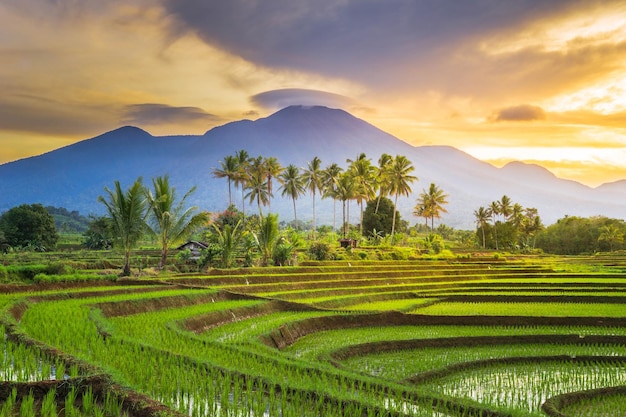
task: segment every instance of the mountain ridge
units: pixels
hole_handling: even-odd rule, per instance
[[[421,220],[411,215],[417,196],[433,182],[449,195],[448,214],[443,215],[442,222],[457,228],[474,229],[473,210],[488,205],[505,194],[525,207],[536,207],[545,223],[549,224],[566,215],[623,217],[626,207],[615,195],[626,195],[626,180],[592,188],[577,182],[559,178],[542,166],[516,161],[498,168],[451,146],[414,146],[345,111],[318,106],[290,106],[264,118],[232,122],[212,128],[201,135],[154,136],[139,127],[125,126],[44,154],[0,165],[0,195],[6,196],[0,201],[0,212],[19,204],[39,202],[45,205],[61,206],[86,213],[102,214],[104,207],[96,202],[106,186],[110,188],[116,179],[126,186],[141,175],[147,184],[152,177],[168,174],[173,185],[181,192],[197,186],[192,202],[204,210],[221,211],[227,207],[227,181],[214,178],[211,173],[225,156],[244,149],[252,156],[276,157],[283,166],[292,163],[302,168],[315,156],[321,158],[323,167],[334,162],[345,168],[347,158],[353,159],[363,152],[376,164],[380,154],[403,155],[412,161],[419,181],[413,184],[411,197],[399,197],[398,205],[403,217],[412,224]],[[290,221],[292,216],[291,204],[276,191],[271,208],[278,211],[282,220]],[[317,217],[320,223],[332,224],[332,201],[318,201]],[[298,200],[298,211],[305,220],[312,218],[310,197],[304,196]],[[242,194],[234,192],[235,202],[240,207]]]

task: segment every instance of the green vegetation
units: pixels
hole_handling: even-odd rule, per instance
[[[365,415],[466,416],[540,416],[544,402],[574,415],[585,415],[580,407],[602,407],[597,399],[550,403],[561,395],[625,385],[623,368],[626,355],[626,321],[623,311],[626,260],[619,256],[572,258],[528,256],[472,256],[440,260],[424,259],[384,261],[310,261],[295,267],[258,267],[212,270],[207,274],[162,272],[151,279],[104,281],[105,276],[92,277],[89,270],[46,272],[50,279],[43,287],[13,286],[0,296],[0,314],[5,324],[3,379],[37,385],[50,378],[89,381],[104,374],[109,380],[110,395],[151,398],[164,416],[177,412],[196,416],[261,415],[305,416],[324,415],[361,416]],[[96,382],[86,382],[73,398],[66,393],[33,400],[25,392],[9,402],[14,413],[75,407],[77,413],[104,409],[106,394]],[[55,286],[54,277],[64,279],[68,274],[86,282]],[[616,391],[609,399],[617,404],[625,398]],[[275,226],[275,217],[270,214],[262,219]],[[122,401],[121,413],[134,414]],[[155,250],[154,266],[161,255]],[[231,224],[224,217],[222,227]]]
[[[40,204],[24,204],[13,208],[4,213],[0,217],[0,243],[2,251],[6,252],[10,248],[27,248],[37,251],[44,251],[54,249],[59,238],[52,215]]]
[[[624,410],[626,345],[626,259],[622,253],[624,222],[599,217],[591,219],[567,218],[544,230],[536,209],[513,203],[507,195],[474,212],[477,230],[462,232],[434,222],[445,210],[448,196],[433,182],[417,200],[414,213],[425,221],[410,228],[397,212],[398,197],[408,196],[414,180],[412,163],[402,156],[382,155],[377,166],[362,153],[343,170],[334,163],[323,170],[320,158],[313,158],[305,169],[241,151],[225,158],[213,175],[228,181],[229,207],[210,216],[184,204],[193,189],[178,199],[166,176],[154,178],[151,191],[138,180],[124,191],[118,182],[99,199],[107,209],[107,217],[91,219],[83,241],[91,250],[78,250],[68,243],[61,252],[8,249],[0,259],[0,329],[5,335],[0,346],[0,378],[6,382],[0,416],[60,415],[197,416],[337,416],[499,417],[540,416],[543,408],[553,415],[583,416],[605,414],[604,398],[617,410]],[[341,202],[342,224],[316,228],[315,203],[317,196]],[[276,187],[293,202],[293,222],[281,222],[270,208]],[[313,204],[313,229],[297,218],[297,199],[309,193]],[[241,188],[242,210],[234,206],[231,187]],[[358,203],[359,223],[350,225],[350,203]],[[547,256],[540,249],[563,253],[588,253],[584,256]],[[245,201],[257,205],[258,212],[245,215]],[[195,239],[185,251],[172,249],[189,238]],[[2,238],[6,240],[12,229],[2,227]],[[123,249],[123,262],[111,247]]]

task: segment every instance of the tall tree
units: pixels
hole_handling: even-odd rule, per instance
[[[378,213],[380,202],[383,197],[387,197],[389,189],[387,178],[388,172],[390,166],[393,161],[393,157],[387,153],[383,153],[378,160],[378,168],[376,174],[377,186],[379,194],[378,195],[375,213]]]
[[[391,232],[392,245],[394,240],[398,196],[402,195],[409,196],[412,190],[410,184],[419,179],[411,174],[415,169],[410,160],[408,160],[404,155],[397,155],[389,167],[388,174],[389,194],[394,196],[394,207],[392,225],[392,234]]]
[[[250,203],[256,202],[259,210],[259,215],[263,218],[262,207],[270,204],[270,198],[269,187],[267,182],[267,178],[265,160],[261,155],[253,158],[250,158],[247,167],[247,173],[246,188],[247,192],[244,198],[248,198]]]
[[[354,197],[359,205],[360,209],[360,231],[363,235],[363,218],[364,202],[372,200],[375,196],[375,167],[371,164],[371,160],[367,158],[366,153],[362,153],[354,160],[346,160],[349,164],[348,171],[353,178],[355,185],[355,192]]]
[[[513,207],[511,199],[507,196],[505,195],[504,194],[499,202],[497,202],[498,206],[498,214],[503,216],[504,220],[507,221],[513,213]]]
[[[161,247],[161,259],[159,265],[160,270],[165,267],[170,247],[181,243],[202,226],[208,223],[209,217],[206,212],[194,213],[199,209],[195,206],[186,207],[186,200],[197,188],[193,187],[176,203],[176,189],[170,186],[168,175],[161,177],[152,178],[153,190],[146,189],[146,195],[148,206],[148,227],[157,238]]]
[[[336,230],[336,202],[338,199],[336,193],[337,185],[341,174],[343,170],[338,164],[334,163],[325,168],[323,172],[323,187],[322,198],[326,198],[329,197],[333,199],[333,231]]]
[[[622,231],[614,224],[609,224],[599,228],[600,234],[598,238],[599,242],[603,241],[608,243],[610,248],[610,252],[613,252],[614,245],[617,243],[623,243],[624,239],[624,235]]]
[[[125,191],[123,191],[119,181],[114,181],[114,190],[105,187],[105,191],[108,196],[106,199],[102,196],[98,196],[98,201],[104,204],[111,219],[115,239],[114,244],[121,247],[124,252],[124,266],[122,276],[129,276],[131,271],[130,266],[130,255],[133,248],[134,248],[146,229],[146,199],[141,176]]]
[[[500,215],[500,205],[498,201],[494,201],[490,204],[489,209],[489,213],[494,225],[494,231],[495,245],[497,251],[498,249],[498,245],[497,224],[497,216]]]
[[[444,205],[448,203],[446,199],[448,196],[437,186],[433,183],[431,183],[428,191],[424,190],[420,196],[421,200],[421,204],[423,207],[423,215],[429,217],[431,221],[431,232],[434,232],[434,218],[440,218],[442,213],[446,213],[447,211],[444,206]]]
[[[250,158],[248,152],[243,149],[235,153],[235,157],[237,162],[237,173],[233,179],[236,187],[241,187],[242,196],[242,213],[245,219],[245,191],[247,183],[249,179],[249,172]]]
[[[346,219],[346,205],[349,200],[353,198],[356,192],[356,187],[352,177],[349,172],[344,172],[338,177],[337,185],[335,190],[335,194],[336,198],[342,202],[342,221],[342,235],[345,240],[347,231],[347,225],[349,220]]]
[[[41,204],[22,204],[22,205],[11,208],[0,216],[0,236],[3,235],[7,245],[15,247],[25,247],[40,251],[52,250],[56,246],[59,236],[55,225],[54,218]]]
[[[491,211],[482,206],[474,211],[475,222],[477,226],[482,232],[482,246],[484,250],[486,243],[485,228],[491,218]]]
[[[295,227],[297,227],[297,221],[296,202],[297,198],[305,192],[305,182],[297,166],[290,164],[279,174],[278,178],[281,184],[282,196],[288,196],[293,200],[294,220]]]
[[[316,193],[322,190],[323,186],[323,178],[321,166],[321,161],[319,157],[315,156],[308,164],[302,175],[305,187],[308,189],[312,196],[313,222],[313,240],[316,241],[316,214],[315,201]]]
[[[232,202],[231,183],[236,180],[239,170],[239,165],[236,157],[231,155],[227,155],[220,163],[220,168],[213,169],[212,174],[215,178],[226,178],[228,183],[228,188],[229,206],[233,204]]]
[[[268,211],[271,211],[271,200],[273,197],[273,179],[278,177],[283,170],[283,168],[280,164],[276,157],[263,158],[263,170],[265,174],[266,178],[268,193]]]

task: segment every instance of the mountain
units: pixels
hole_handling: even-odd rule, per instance
[[[545,224],[549,224],[566,215],[590,216],[599,214],[622,218],[626,212],[626,180],[609,184],[594,189],[573,181],[558,178],[540,166],[515,161],[499,169],[450,146],[413,146],[344,111],[318,106],[290,106],[265,118],[233,122],[212,129],[201,135],[155,137],[138,128],[127,126],[42,155],[0,165],[0,212],[23,203],[39,203],[76,210],[86,214],[101,214],[105,209],[96,199],[104,193],[104,187],[112,188],[114,180],[119,180],[125,188],[141,175],[148,186],[152,177],[168,174],[172,183],[182,194],[194,185],[198,188],[191,201],[203,210],[218,211],[225,209],[228,197],[226,180],[213,178],[212,172],[224,157],[244,148],[252,156],[274,156],[285,166],[292,163],[303,168],[315,155],[321,159],[324,167],[334,162],[345,168],[347,158],[353,159],[363,152],[376,164],[381,153],[405,155],[413,163],[418,181],[412,185],[413,193],[409,198],[401,197],[398,205],[403,217],[413,223],[423,221],[411,215],[418,195],[433,182],[448,194],[448,212],[441,221],[452,227],[470,229],[474,227],[473,211],[505,195],[526,207],[536,207]],[[276,190],[271,210],[278,211],[282,220],[292,220],[291,203]],[[333,203],[327,200],[320,202],[318,197],[317,212],[318,222],[333,223]],[[297,201],[299,217],[306,220],[312,218],[310,196],[304,196]],[[236,205],[241,206],[241,191],[233,190]],[[257,210],[246,202],[247,211]],[[355,209],[351,221],[357,222]]]

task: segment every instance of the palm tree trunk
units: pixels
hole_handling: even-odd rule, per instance
[[[494,222],[494,227],[495,243],[495,249],[498,250],[498,246],[497,229],[497,222]]]
[[[390,241],[392,246],[394,243],[395,228],[396,214],[396,208],[398,195],[396,194],[394,199],[394,203],[392,219],[392,224],[391,239]]]
[[[129,276],[131,275],[130,262],[130,249],[126,249],[125,252],[125,257],[124,266],[122,274],[122,276]]]
[[[343,219],[342,226],[342,233],[344,240],[346,237],[346,200],[342,200],[342,221]]]
[[[242,211],[243,217],[245,220],[245,201],[244,188],[242,184]]]
[[[315,200],[315,191],[313,194],[313,241],[317,240],[316,239],[316,219]]]
[[[337,199],[333,198],[333,234],[336,230],[336,200]]]
[[[163,247],[162,249],[161,258],[159,265],[159,269],[162,270],[165,266],[167,261],[168,249],[167,247]]]
[[[293,201],[294,219],[294,227],[297,231],[298,229],[297,217],[296,208],[296,199],[294,198],[291,200]]]
[[[482,236],[483,243],[482,244],[483,249],[485,249],[485,243],[486,245],[485,238],[485,230],[484,226],[485,225],[481,226]]]
[[[361,200],[360,205],[360,235],[363,236],[363,203]]]

